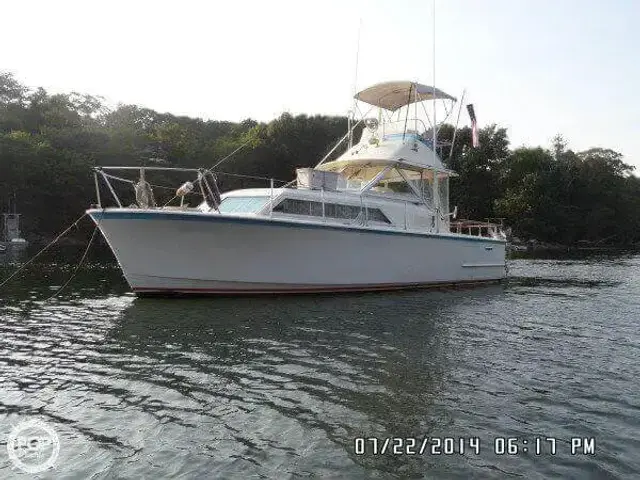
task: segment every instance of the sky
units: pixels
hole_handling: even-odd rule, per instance
[[[431,85],[434,79],[434,0],[247,1],[169,1],[117,0],[67,1],[1,0],[0,71],[9,71],[26,86],[43,87],[51,93],[78,92],[104,96],[110,103],[136,104],[159,111],[208,119],[238,121],[249,118],[267,122],[284,112],[344,115],[351,106],[354,91],[386,80],[412,80]],[[640,86],[640,3],[633,0],[435,0],[435,86],[459,98],[466,88],[465,103],[473,103],[480,126],[492,124],[507,128],[512,146],[550,146],[553,136],[561,133],[576,152],[597,146],[617,150],[640,172],[640,108],[636,91]],[[464,111],[461,124],[469,124]]]

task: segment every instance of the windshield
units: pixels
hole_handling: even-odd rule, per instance
[[[223,199],[219,207],[220,213],[256,213],[262,209],[266,205],[269,200],[269,197],[260,196],[240,197],[232,196],[234,197],[227,197]]]

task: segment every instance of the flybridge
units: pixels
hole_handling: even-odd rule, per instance
[[[356,103],[353,111],[361,112],[357,102],[362,102],[372,106],[357,122],[353,115],[349,117],[349,126],[347,134],[316,167],[321,170],[339,172],[348,178],[356,175],[362,181],[372,180],[386,165],[395,165],[406,173],[397,175],[403,181],[421,171],[433,180],[436,175],[440,178],[454,176],[454,172],[445,167],[437,151],[446,144],[437,142],[438,129],[449,117],[453,111],[456,98],[434,87],[410,81],[396,81],[379,83],[363,90],[354,96]],[[348,139],[348,150],[333,161],[326,161],[340,144]],[[361,123],[365,124],[360,141],[354,145],[353,137],[355,129]],[[440,124],[436,122],[436,102],[441,103],[445,114]],[[373,107],[378,109],[376,118],[368,115]],[[428,109],[426,105],[428,101],[434,104]],[[434,192],[431,198],[438,198],[438,193]]]
[[[339,171],[345,163],[356,163],[375,164],[394,162],[403,164],[406,168],[434,170],[452,176],[456,174],[444,166],[437,150],[447,145],[452,147],[456,136],[449,145],[437,140],[439,128],[452,115],[457,98],[435,87],[411,81],[393,81],[379,83],[360,91],[354,96],[355,104],[349,118],[348,132],[315,168],[331,171]],[[348,141],[348,150],[337,159],[326,162],[343,141]],[[360,142],[354,146],[354,131],[361,122],[365,125]],[[363,114],[359,107],[358,101],[371,106],[367,112]],[[443,120],[437,123],[436,114],[439,109],[444,111]],[[377,114],[374,118],[368,114],[377,107]],[[355,116],[356,111],[361,115],[359,121]]]

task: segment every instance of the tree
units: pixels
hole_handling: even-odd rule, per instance
[[[164,160],[175,166],[210,167],[236,152],[216,169],[222,190],[268,186],[267,181],[227,175],[227,173],[271,178],[287,181],[294,177],[296,168],[316,165],[346,132],[348,122],[345,117],[283,114],[267,124],[248,119],[241,122],[209,121],[164,113],[134,105],[121,105],[110,111],[100,97],[76,93],[51,95],[42,88],[30,89],[20,84],[10,73],[0,73],[0,198],[6,203],[7,196],[18,188],[18,208],[24,215],[24,230],[28,238],[49,237],[66,226],[87,206],[94,201],[91,167],[97,164],[138,166]],[[604,147],[574,153],[560,134],[553,138],[549,149],[539,147],[510,150],[507,129],[494,125],[480,129],[480,148],[472,148],[470,128],[458,129],[453,147],[454,126],[444,124],[438,134],[441,155],[446,166],[460,174],[451,181],[451,205],[458,205],[460,217],[482,220],[491,217],[504,217],[517,236],[570,245],[581,243],[629,245],[640,243],[640,181],[619,152]],[[174,193],[175,179],[154,171],[150,182],[168,187],[160,191],[169,199]],[[114,187],[125,203],[133,199],[131,184],[114,182]],[[347,149],[344,142],[329,158],[335,158]],[[357,142],[361,131],[359,126],[354,136]]]

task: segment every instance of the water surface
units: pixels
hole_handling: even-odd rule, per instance
[[[640,335],[636,324],[640,314],[640,257],[630,255],[567,260],[511,260],[509,281],[505,285],[477,288],[388,293],[281,297],[179,299],[138,299],[130,294],[118,268],[95,257],[59,297],[45,301],[69,276],[81,252],[48,257],[32,266],[0,291],[0,478],[30,478],[13,467],[5,448],[10,429],[24,419],[40,418],[55,428],[62,442],[56,468],[38,478],[463,478],[632,478],[640,469]],[[450,437],[465,442],[478,437],[480,452],[410,455],[355,451],[355,437]],[[557,454],[524,452],[524,439],[557,438]],[[596,454],[570,455],[571,437],[595,438]],[[518,454],[495,453],[495,437],[519,438]],[[5,260],[0,277],[5,278],[16,266]]]

